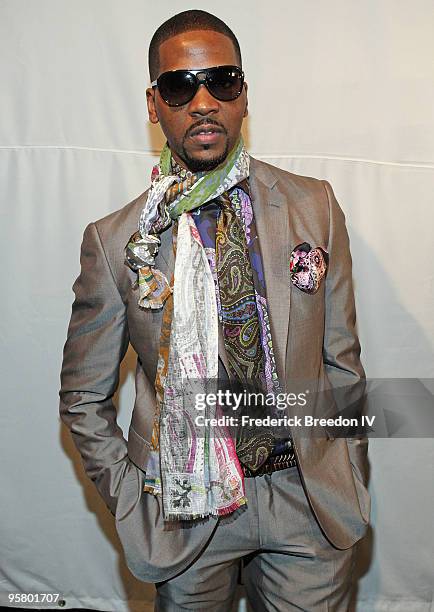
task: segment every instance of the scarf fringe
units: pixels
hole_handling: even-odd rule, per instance
[[[232,513],[242,507],[247,505],[247,499],[244,495],[243,497],[228,506],[223,508],[213,509],[206,512],[194,514],[182,513],[171,513],[165,514],[164,520],[171,522],[181,521],[202,520],[206,519],[210,516],[214,516],[221,517],[226,516]]]

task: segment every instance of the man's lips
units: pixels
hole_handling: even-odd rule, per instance
[[[205,125],[199,126],[190,131],[189,135],[195,142],[209,144],[215,142],[221,137],[224,132],[222,128],[216,125],[208,124],[210,125]]]

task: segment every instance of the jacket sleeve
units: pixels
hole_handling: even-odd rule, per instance
[[[95,223],[89,223],[84,232],[80,256],[81,271],[73,286],[75,296],[63,356],[59,410],[61,418],[71,432],[74,443],[81,456],[86,474],[95,484],[100,494],[113,515],[115,514],[119,485],[128,466],[127,443],[117,422],[113,396],[118,386],[120,364],[127,350],[129,339],[125,305],[122,300],[108,262]]]
[[[364,405],[366,384],[364,369],[360,360],[360,346],[355,327],[356,321],[356,314],[352,278],[352,262],[344,214],[336,199],[331,186],[327,181],[323,181],[328,198],[330,219],[329,249],[329,266],[326,278],[326,289],[325,332],[323,350],[323,362],[339,412],[344,411],[347,416],[361,416]],[[346,438],[351,463],[358,479],[365,485],[367,480],[367,462],[368,440],[367,436]]]

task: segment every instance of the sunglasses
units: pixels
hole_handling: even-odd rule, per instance
[[[170,106],[181,106],[191,101],[194,97],[200,85],[204,84],[211,95],[221,101],[233,101],[241,94],[244,80],[244,73],[238,66],[218,66],[207,69],[189,70],[175,70],[162,73],[156,80],[151,83],[151,87],[157,87],[163,100]]]

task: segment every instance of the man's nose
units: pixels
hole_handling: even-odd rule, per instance
[[[212,96],[204,84],[200,84],[196,93],[194,97],[189,104],[189,114],[193,116],[204,116],[209,114],[218,112],[219,108],[219,104],[217,99]]]

